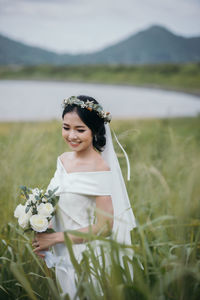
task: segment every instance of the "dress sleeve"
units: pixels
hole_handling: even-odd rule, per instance
[[[92,196],[103,196],[112,194],[112,171],[86,172],[81,172],[67,173],[63,167],[58,158],[57,163],[57,168],[54,175],[49,184],[47,188],[52,190],[58,187],[60,188],[56,191],[56,195],[60,195],[66,193],[73,193]]]
[[[56,192],[55,194],[58,195],[60,195],[60,175],[61,171],[57,160],[57,167],[55,172],[54,175],[50,181],[50,182],[47,188],[47,192],[48,190],[52,190],[58,187],[59,187],[59,188]]]
[[[87,172],[73,173],[69,174],[68,179],[68,186],[66,187],[69,192],[88,195],[99,196],[111,195],[112,193],[112,172],[110,171],[104,171],[100,172]]]

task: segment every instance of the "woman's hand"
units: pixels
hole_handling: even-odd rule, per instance
[[[58,232],[54,233],[38,233],[35,235],[35,239],[33,241],[32,245],[34,248],[34,250],[33,251],[39,256],[43,258],[45,257],[45,255],[40,253],[40,251],[47,251],[49,247],[50,247],[56,244],[57,243],[61,242],[60,239],[62,233],[61,232]]]
[[[43,259],[45,259],[45,253],[39,252],[40,251],[34,253],[36,254],[36,255]],[[48,249],[44,249],[44,251],[48,251],[50,249],[46,248]]]

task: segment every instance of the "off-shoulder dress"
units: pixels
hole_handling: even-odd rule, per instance
[[[59,187],[56,193],[59,195],[59,199],[55,216],[53,219],[53,229],[58,232],[68,230],[77,230],[81,228],[89,226],[95,222],[95,208],[96,204],[95,199],[96,196],[106,196],[111,194],[113,184],[112,171],[82,172],[78,172],[68,173],[65,168],[59,156],[57,159],[57,166],[56,171],[47,189],[52,189]],[[74,296],[76,291],[75,278],[75,271],[71,262],[67,248],[65,245],[60,243],[55,245],[53,249],[54,254],[60,259],[60,263],[56,263],[56,277],[63,293],[68,293],[72,297]],[[77,260],[80,261],[82,257],[82,252],[86,249],[86,244],[73,244],[73,250]]]

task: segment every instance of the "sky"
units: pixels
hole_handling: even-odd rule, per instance
[[[200,36],[200,0],[0,0],[0,33],[9,37],[25,43],[31,45],[37,46],[60,53],[82,53],[93,52],[99,50],[116,43],[141,30],[144,30],[153,25],[159,25],[164,26],[176,34],[189,37],[192,36]]]

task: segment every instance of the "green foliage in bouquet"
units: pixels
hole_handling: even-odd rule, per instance
[[[33,189],[29,188],[25,186],[20,186],[21,190],[21,198],[26,201],[24,205],[19,204],[14,211],[14,215],[18,220],[19,225],[23,228],[25,232],[33,230],[37,232],[48,232],[52,229],[48,229],[49,223],[55,213],[55,207],[58,201],[59,197],[55,195],[55,193],[59,187],[57,187],[53,190],[49,190],[46,192],[37,188]]]

